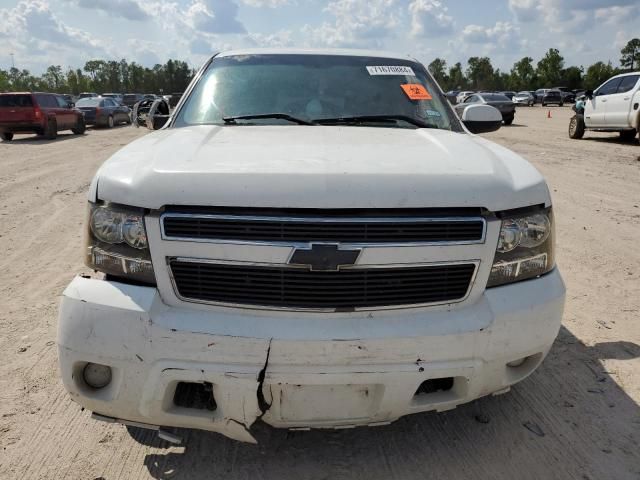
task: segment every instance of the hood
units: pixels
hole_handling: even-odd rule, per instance
[[[96,175],[89,198],[154,209],[169,205],[297,208],[413,208],[436,207],[483,207],[493,211],[550,203],[548,190],[542,177],[534,167],[513,152],[477,136],[434,129],[415,129],[294,125],[290,126],[199,126],[167,129],[151,133],[127,145],[105,162]]]

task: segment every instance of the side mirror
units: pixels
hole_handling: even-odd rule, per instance
[[[170,114],[170,108],[164,100],[157,99],[151,103],[149,100],[136,102],[130,112],[132,123],[136,128],[144,126],[151,130],[158,130],[164,127],[171,117]]]
[[[151,123],[150,129],[155,130],[157,130],[161,128],[166,124],[170,117],[169,115],[159,115],[157,114],[152,117],[152,122],[147,122],[147,124]]]
[[[470,132],[475,134],[480,133],[485,133],[498,130],[502,124],[502,115],[498,109],[488,105],[469,105],[462,111],[461,119],[465,126]]]

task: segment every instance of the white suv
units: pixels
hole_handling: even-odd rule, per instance
[[[498,129],[501,113],[487,105],[467,106],[459,119],[425,67],[410,57],[377,52],[286,50],[244,50],[217,54],[199,71],[164,127],[122,148],[98,170],[88,194],[85,260],[99,275],[75,278],[62,295],[58,329],[59,362],[63,381],[72,398],[102,420],[158,430],[163,438],[177,440],[166,427],[209,429],[242,441],[254,441],[249,427],[257,420],[283,428],[337,428],[385,424],[407,414],[431,410],[443,411],[485,395],[503,393],[533,372],[541,363],[558,334],[566,290],[554,261],[554,221],[549,191],[541,174],[518,154],[469,132]]]
[[[615,76],[608,80],[594,91],[587,91],[583,115],[577,115],[570,121],[569,134],[571,138],[579,139],[583,137],[585,130],[604,132],[619,132],[623,139],[632,140],[640,129],[640,72],[633,72]]]

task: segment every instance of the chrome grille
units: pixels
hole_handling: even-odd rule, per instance
[[[485,222],[482,217],[396,217],[386,218],[372,217],[350,218],[306,216],[302,217],[285,217],[218,215],[173,213],[164,213],[161,222],[163,238],[167,240],[208,241],[236,241],[282,243],[336,242],[353,244],[452,243],[480,243],[484,240]]]
[[[284,265],[267,266],[231,264],[192,259],[169,258],[168,261],[177,295],[183,300],[210,303],[286,308],[348,310],[359,308],[405,306],[459,301],[465,298],[471,285],[476,269],[476,263],[435,264],[422,266],[398,266],[345,268],[338,271],[316,271]]]

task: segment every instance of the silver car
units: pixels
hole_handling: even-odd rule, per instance
[[[512,98],[513,103],[521,105],[533,106],[535,102],[535,98],[530,92],[526,91],[521,91],[514,95]]]

